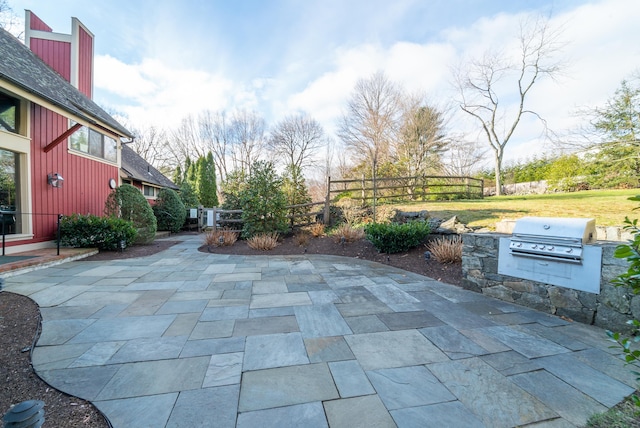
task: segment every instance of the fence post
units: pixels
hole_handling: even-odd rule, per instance
[[[198,208],[198,231],[199,233],[202,232],[203,227],[204,223],[204,208],[201,204]]]
[[[365,182],[365,175],[363,174],[362,173],[361,186],[362,205],[366,205],[366,201]]]
[[[327,186],[325,202],[324,210],[323,215],[323,222],[326,226],[330,224],[330,196],[331,184],[331,180],[330,176],[327,176],[327,181],[326,186]]]
[[[58,214],[57,219],[57,254],[59,257],[60,253],[60,249],[61,231],[61,224],[62,214]],[[4,254],[4,247],[3,249],[3,256]],[[4,226],[3,228],[3,233],[4,231]]]
[[[213,232],[215,233],[217,229],[217,208],[218,207],[214,206],[212,211],[213,219]]]

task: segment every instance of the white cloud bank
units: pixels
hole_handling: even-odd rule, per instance
[[[450,67],[465,57],[476,57],[488,47],[499,47],[517,36],[517,23],[522,16],[500,14],[479,19],[472,25],[464,28],[450,27],[431,40],[422,42],[402,40],[386,45],[370,40],[359,43],[351,40],[328,52],[308,52],[306,58],[297,50],[277,59],[282,49],[274,47],[273,55],[281,65],[267,74],[262,69],[249,81],[242,81],[236,76],[185,64],[176,67],[148,57],[135,64],[127,64],[109,56],[97,56],[95,85],[100,94],[114,109],[126,113],[133,122],[146,125],[173,126],[183,117],[207,109],[214,110],[246,108],[261,112],[271,123],[294,111],[305,110],[322,123],[329,132],[333,130],[356,80],[370,75],[377,70],[383,70],[389,78],[401,84],[410,91],[424,91],[439,105],[450,104],[456,97],[450,85]],[[577,106],[602,105],[613,93],[622,79],[629,76],[640,65],[640,2],[625,0],[603,0],[590,2],[552,18],[553,25],[563,25],[566,44],[564,57],[569,65],[563,78],[557,81],[539,81],[531,94],[529,107],[546,118],[553,129],[562,130],[576,125],[574,113]],[[535,121],[524,120],[516,142],[507,147],[507,158],[527,157],[544,149],[540,135],[540,126]],[[246,58],[247,67],[251,67],[251,58]],[[237,75],[247,75],[246,69]],[[319,56],[326,61],[316,61]]]

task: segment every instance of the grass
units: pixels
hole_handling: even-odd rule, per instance
[[[447,219],[456,214],[460,221],[472,227],[487,227],[491,229],[495,229],[495,223],[504,219],[517,219],[524,216],[595,218],[597,226],[622,226],[625,216],[634,217],[633,210],[638,206],[638,202],[626,200],[628,198],[640,194],[640,189],[627,189],[623,190],[595,190],[570,193],[564,193],[537,195],[488,197],[484,199],[474,200],[419,202],[397,204],[396,207],[404,211],[411,211],[428,210],[431,216]]]

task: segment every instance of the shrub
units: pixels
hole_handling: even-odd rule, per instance
[[[232,231],[228,229],[215,229],[217,230],[212,230],[206,233],[205,238],[205,244],[209,246],[231,246],[237,241],[238,237],[238,233]]]
[[[286,214],[286,197],[282,189],[282,181],[271,162],[258,161],[253,164],[252,171],[246,186],[240,193],[240,200],[243,212],[242,216],[243,224],[242,235],[245,239],[257,234],[273,232],[277,233],[284,232],[288,229]]]
[[[343,223],[333,230],[331,234],[333,236],[335,243],[342,243],[344,237],[344,242],[350,243],[364,238],[365,236],[364,230],[360,228],[357,228],[347,223]]]
[[[309,228],[309,233],[310,231],[311,235],[315,237],[319,237],[323,236],[325,231],[325,227],[323,223],[313,223]]]
[[[625,216],[625,229],[632,234],[632,240],[628,243],[619,245],[614,252],[614,258],[626,259],[629,264],[627,271],[616,277],[612,282],[616,286],[627,287],[634,294],[640,294],[640,228],[638,224],[638,219],[631,220]],[[635,345],[640,339],[640,321],[637,319],[632,319],[626,322],[631,328],[630,334],[625,334],[618,332],[607,331],[606,333],[612,341],[616,343],[613,347],[618,346],[624,355],[624,359],[627,364],[636,364],[640,359],[640,351]],[[634,393],[631,398],[636,407],[640,407],[640,397]],[[636,381],[640,381],[640,374],[636,371],[631,371],[636,377]],[[628,198],[633,201],[640,201],[640,195]]]
[[[276,247],[278,243],[279,234],[275,232],[269,232],[267,233],[261,233],[254,235],[247,240],[247,244],[248,244],[250,248],[258,250],[270,250]]]
[[[132,222],[137,231],[137,237],[135,243],[140,244],[148,244],[154,240],[157,229],[157,222],[151,207],[145,198],[139,190],[133,186],[128,184],[123,184],[110,193],[105,204],[105,211],[107,215],[123,219]]]
[[[186,208],[176,192],[171,189],[165,188],[160,191],[157,198],[156,203],[153,207],[153,212],[156,217],[158,230],[167,230],[173,233],[178,233],[184,224],[186,217]]]
[[[374,246],[379,252],[388,253],[396,253],[404,251],[417,246],[427,237],[430,232],[429,224],[426,222],[415,221],[402,224],[395,223],[385,224],[370,224],[365,227],[366,237]]]
[[[113,217],[101,217],[93,215],[85,215],[74,214],[70,216],[63,216],[60,223],[61,233],[60,243],[64,246],[88,248],[95,247],[101,250],[115,250],[120,248],[120,241],[125,241],[125,246],[129,246],[134,243],[137,233],[135,228],[131,222]]]
[[[446,238],[444,237],[436,239],[428,244],[427,248],[438,262],[443,263],[459,263],[462,259],[462,241],[461,236],[457,235],[451,238]]]

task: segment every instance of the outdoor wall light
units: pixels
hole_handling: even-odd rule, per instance
[[[59,188],[62,187],[64,179],[59,173],[50,173],[52,174],[48,174],[47,179],[48,184],[55,188]]]

